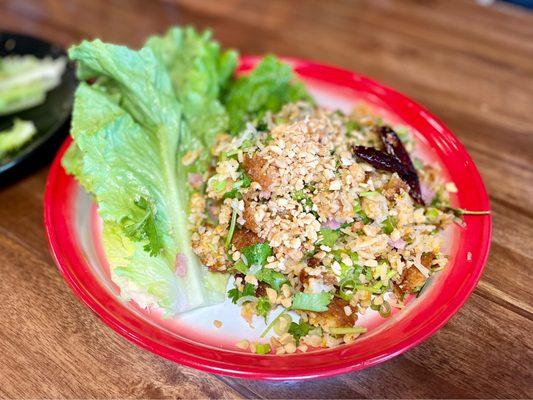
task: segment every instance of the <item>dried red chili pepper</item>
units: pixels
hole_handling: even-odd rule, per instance
[[[410,188],[409,192],[412,198],[419,204],[424,205],[420,190],[420,186],[418,176],[403,145],[400,143],[401,148],[405,151],[406,154],[412,169],[408,165],[404,164],[396,154],[388,154],[375,148],[362,146],[353,146],[353,151],[356,156],[378,169],[397,173],[401,179],[405,181]]]
[[[400,139],[394,130],[388,126],[380,126],[377,131],[385,150],[388,154],[396,156],[400,161],[403,164],[407,167],[410,172],[416,173],[416,171],[408,153]]]

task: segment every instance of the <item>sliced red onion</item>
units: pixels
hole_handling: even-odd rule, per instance
[[[194,188],[199,188],[203,183],[203,179],[201,174],[197,173],[189,173],[188,176],[188,181],[190,185]]]
[[[396,249],[401,250],[405,249],[407,242],[401,238],[397,240],[390,240],[388,243],[390,246]]]
[[[182,253],[178,253],[176,256],[175,261],[175,265],[176,269],[175,270],[175,274],[179,277],[184,277],[187,275],[188,265],[188,261],[186,256]]]
[[[210,219],[214,221],[218,220],[217,219],[215,215],[216,207],[215,205],[209,205],[207,208],[207,212]]]
[[[322,224],[322,227],[332,229],[338,229],[341,227],[341,223],[335,219],[331,218],[329,218],[326,222]]]
[[[240,306],[247,302],[257,302],[258,300],[258,298],[254,296],[244,296],[240,298],[236,301],[237,306]]]
[[[259,192],[259,198],[269,199],[271,196],[272,192],[269,190],[263,190]]]
[[[425,204],[431,204],[432,201],[435,196],[436,193],[426,184],[422,182],[421,181],[420,188],[421,192],[421,196]]]

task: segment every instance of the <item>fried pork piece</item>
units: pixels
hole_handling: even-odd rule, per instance
[[[260,238],[253,232],[248,229],[244,228],[245,229],[239,229],[235,230],[232,240],[232,243],[238,251],[245,247],[265,242]]]
[[[426,278],[417,268],[413,266],[405,270],[402,275],[402,280],[399,286],[400,289],[403,294],[408,293],[414,293],[426,282]],[[424,253],[421,258],[421,264],[425,267],[430,269],[432,262],[435,257],[434,253]]]
[[[403,271],[402,276],[402,280],[399,286],[403,294],[408,293],[414,293],[419,287],[423,285],[426,279],[422,273],[414,266]]]
[[[318,325],[327,330],[327,329],[337,327],[352,327],[357,320],[357,314],[354,310],[350,308],[351,312],[348,316],[344,307],[349,307],[349,303],[342,299],[335,297],[330,303],[327,311],[319,313],[310,313],[309,322],[314,325]]]
[[[242,164],[244,170],[251,180],[258,183],[261,186],[262,190],[269,190],[269,189],[273,182],[271,174],[269,174],[267,166],[267,161],[259,155],[255,154],[254,155],[245,157]]]
[[[245,221],[244,225],[246,230],[251,231],[249,232],[259,231],[259,227],[255,221],[254,215],[254,211],[245,201],[245,208],[243,213],[243,217]]]

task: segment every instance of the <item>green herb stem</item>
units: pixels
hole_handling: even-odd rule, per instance
[[[449,207],[445,207],[444,206],[443,211],[447,212],[451,212],[455,215],[457,216],[470,215],[489,215],[491,214],[490,210],[484,211],[472,210],[468,210],[459,208]]]
[[[271,330],[274,325],[280,318],[283,315],[288,311],[284,310],[279,314],[269,323],[259,337],[264,338],[267,333]]]
[[[333,327],[335,328],[330,328],[329,331],[332,334],[336,335],[355,334],[367,333],[367,328],[363,327]]]

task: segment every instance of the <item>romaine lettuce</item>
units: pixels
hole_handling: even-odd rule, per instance
[[[224,107],[219,100],[222,90],[227,87],[229,83],[237,64],[237,53],[233,51],[221,52],[219,44],[212,40],[209,32],[199,33],[190,27],[182,29],[172,27],[163,38],[156,36],[149,38],[145,45],[150,48],[166,68],[169,74],[176,94],[183,108],[183,117],[186,123],[181,133],[179,151],[183,154],[192,150],[202,150],[197,161],[192,168],[196,170],[205,168],[210,156],[209,150],[216,135],[227,130],[229,118]]]
[[[171,315],[224,300],[226,275],[209,273],[192,252],[187,224],[189,195],[188,172],[206,170],[216,133],[228,132],[229,121],[243,118],[236,102],[253,96],[260,84],[244,85],[242,80],[231,81],[236,64],[236,54],[231,51],[222,52],[218,44],[211,40],[209,33],[200,34],[191,29],[172,28],[166,35],[149,39],[144,47],[137,51],[99,41],[84,42],[70,49],[69,56],[78,63],[78,77],[94,83],[81,83],[76,92],[71,131],[74,141],[63,158],[63,165],[94,197],[104,224],[103,238],[105,251],[111,267],[112,279],[120,286],[122,296],[136,300],[143,307],[157,305]],[[274,84],[280,76],[264,66],[254,79],[265,86],[259,90],[270,99],[282,90]],[[276,101],[260,102],[260,106],[246,112],[247,118],[256,118],[270,108],[275,109],[290,98],[285,95]],[[290,67],[283,67],[284,88],[292,92]],[[199,155],[193,165],[182,165],[182,157],[191,151]],[[224,93],[231,102],[233,111],[223,103]],[[271,93],[268,85],[275,85]]]
[[[73,47],[68,54],[82,66],[86,78],[99,78],[96,85],[81,83],[76,93],[71,132],[77,147],[70,151],[76,153],[78,162],[73,162],[72,154],[66,158],[65,167],[79,178],[93,194],[99,206],[99,212],[104,222],[104,247],[111,266],[113,279],[119,284],[125,297],[132,297],[140,303],[160,306],[170,315],[223,300],[225,286],[224,275],[206,277],[211,274],[200,265],[191,248],[187,226],[188,189],[186,172],[180,161],[180,144],[186,125],[183,106],[176,95],[167,68],[149,47],[137,51],[96,41]]]

